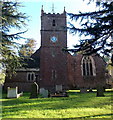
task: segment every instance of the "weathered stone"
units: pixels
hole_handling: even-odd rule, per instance
[[[50,95],[49,94],[48,90],[43,89],[45,88],[40,88],[40,95],[41,93],[42,97],[46,98]]]
[[[8,87],[7,92],[7,98],[16,98],[20,97],[23,93],[19,93],[18,95],[18,87],[12,88]]]
[[[56,92],[62,92],[62,85],[56,85]]]

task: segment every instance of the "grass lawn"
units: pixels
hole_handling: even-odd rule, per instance
[[[105,97],[96,97],[96,93],[88,93],[82,94],[84,93],[75,92],[75,90],[70,90],[69,92],[68,90],[69,97],[50,98],[43,98],[29,99],[30,94],[28,93],[23,93],[25,94],[21,97],[16,99],[5,99],[6,94],[3,94],[3,99],[0,99],[1,102],[2,100],[2,117],[5,118],[71,118],[77,118],[77,120],[80,118],[80,119],[87,118],[91,119],[92,118],[109,118],[113,117],[113,112],[111,109],[111,100],[113,92],[109,91],[105,92]]]

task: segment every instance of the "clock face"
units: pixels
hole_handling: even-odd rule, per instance
[[[51,41],[55,43],[57,41],[57,37],[53,36],[52,38],[51,36]]]

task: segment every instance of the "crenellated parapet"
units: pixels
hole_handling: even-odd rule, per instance
[[[66,29],[67,31],[66,26],[67,24],[66,19],[66,15],[65,6],[64,9],[63,13],[55,13],[54,11],[54,7],[52,8],[52,12],[50,13],[46,13],[43,8],[43,4],[42,6],[41,11],[41,31],[45,30],[48,31],[54,31],[52,30],[57,31],[63,31],[67,32]]]
[[[52,13],[46,13],[43,8],[43,4],[42,6],[41,11],[41,16],[53,16],[54,18],[54,16],[58,17],[62,16],[66,17],[66,11],[64,6],[64,10],[63,13],[55,13],[52,9]]]

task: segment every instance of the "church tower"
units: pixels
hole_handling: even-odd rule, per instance
[[[67,47],[67,37],[66,20],[66,12],[64,7],[64,12],[61,14],[57,13],[57,14],[53,12],[54,13],[48,13],[48,14],[44,12],[43,8],[42,6],[41,15],[41,53],[40,60],[41,58],[40,65],[40,87],[43,87],[51,91],[56,91],[59,89],[65,89],[67,86],[67,54],[61,50],[65,47]]]

